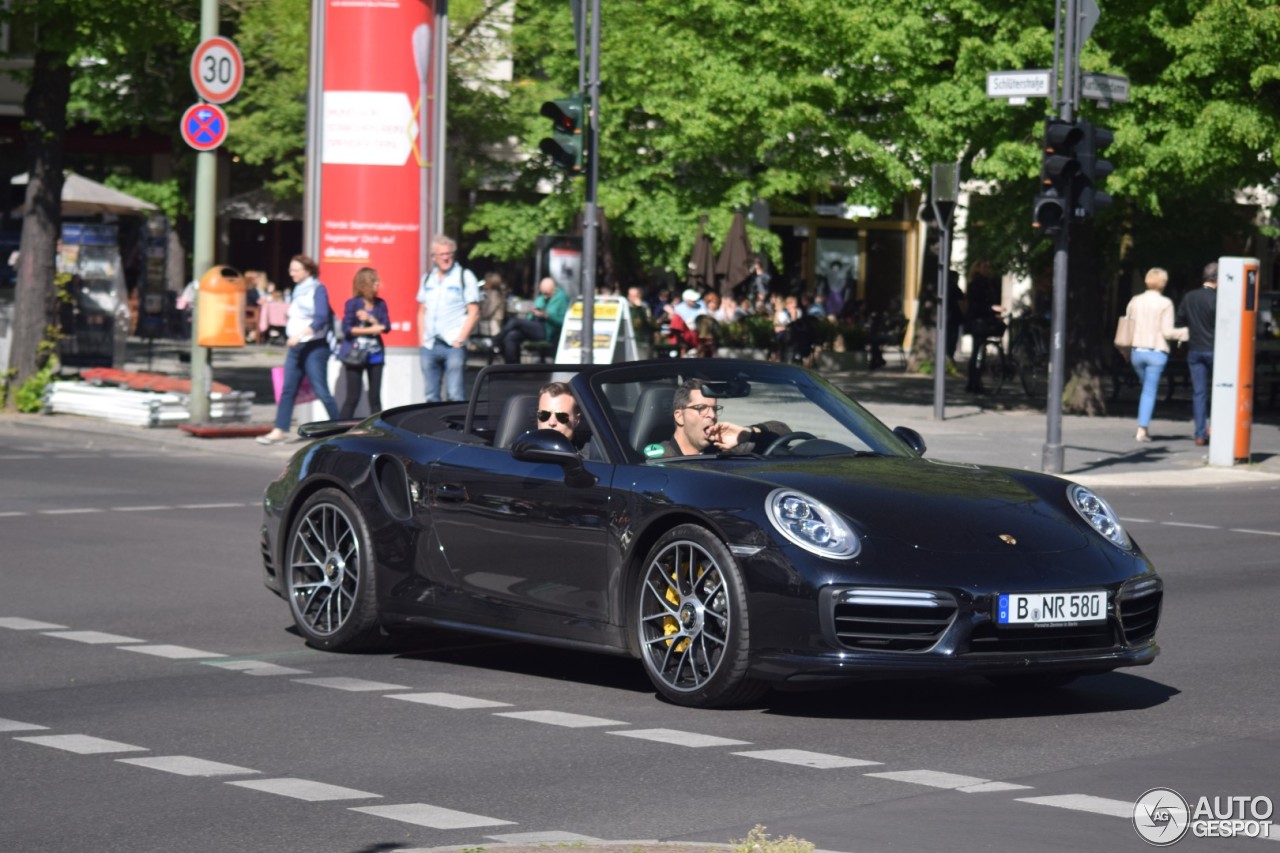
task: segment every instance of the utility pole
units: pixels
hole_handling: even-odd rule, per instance
[[[198,282],[205,271],[213,266],[216,240],[216,204],[217,150],[197,152],[195,191],[192,277]],[[190,356],[191,382],[189,397],[190,422],[194,424],[206,424],[210,416],[210,394],[212,383],[211,350],[198,344],[198,314],[201,297],[198,286],[195,290],[195,303],[192,309],[191,350]],[[217,0],[201,0],[201,41],[207,40],[219,34],[219,12]]]
[[[594,307],[598,246],[598,232],[597,195],[599,172],[598,142],[600,117],[599,100],[600,0],[591,0],[589,48],[589,65],[587,73],[587,97],[588,113],[586,126],[587,166],[586,192],[583,216],[583,312],[581,358],[581,364],[592,364],[594,359]]]
[[[951,219],[958,197],[958,178],[959,166],[955,163],[935,163],[932,167],[932,205],[939,232],[939,237],[934,370],[934,420],[943,420],[945,416],[945,387],[947,340],[948,287],[950,270],[951,228]]]

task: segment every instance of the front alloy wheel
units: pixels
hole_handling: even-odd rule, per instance
[[[366,647],[379,636],[372,553],[363,519],[351,498],[337,489],[327,488],[315,493],[303,504],[290,530],[287,547],[284,578],[287,596],[295,623],[310,645],[323,649],[348,651]]]
[[[748,615],[744,585],[737,565],[724,545],[704,528],[694,525],[682,525],[666,533],[650,551],[639,579],[636,626],[644,669],[659,692],[673,703],[693,707],[710,707],[746,703],[762,694],[766,686],[748,677]]]

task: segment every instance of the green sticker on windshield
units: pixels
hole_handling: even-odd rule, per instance
[[[661,443],[654,443],[646,446],[642,452],[648,458],[657,458],[661,457],[666,453]]]

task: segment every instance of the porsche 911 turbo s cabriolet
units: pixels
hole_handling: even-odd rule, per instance
[[[693,359],[601,365],[494,365],[478,374],[469,402],[419,404],[387,410],[358,423],[321,421],[300,428],[310,439],[265,492],[261,543],[266,585],[287,602],[297,628],[312,647],[338,651],[366,647],[397,627],[432,626],[638,658],[659,694],[678,704],[703,707],[753,702],[771,685],[811,686],[851,679],[975,675],[1012,683],[1049,685],[1154,660],[1163,586],[1153,567],[1104,500],[1083,486],[1039,473],[927,459],[922,438],[909,428],[890,429],[816,373],[789,365],[715,359]],[[539,390],[551,380],[566,383],[581,413],[574,436],[540,427]],[[686,455],[672,441],[677,425],[696,414],[707,423],[741,427],[736,444],[710,444]],[[698,386],[696,407],[681,384]]]

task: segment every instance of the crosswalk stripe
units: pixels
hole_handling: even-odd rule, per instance
[[[390,694],[388,698],[458,710],[499,707],[510,707],[510,703],[481,699],[455,694],[439,692],[422,692],[424,693]]]
[[[823,769],[859,766],[879,765],[883,762],[844,757],[794,749],[775,749],[739,752],[732,753],[739,756]]]
[[[199,777],[207,777],[225,775],[242,775],[257,774],[261,771],[189,756],[173,755],[136,758],[116,759],[121,763],[139,766],[184,776]]]
[[[143,642],[142,640],[121,635],[89,630],[71,630],[67,631],[45,631],[42,635],[89,644],[118,644],[139,643]]]
[[[248,675],[258,676],[295,675],[309,674],[307,670],[292,668],[264,661],[252,660],[235,660],[233,661],[204,661],[205,665],[241,672]]]
[[[0,718],[0,732],[28,731],[47,730],[47,727],[10,719]]]
[[[1135,803],[1081,794],[1062,795],[1028,798],[1017,798],[1018,802],[1049,806],[1077,811],[1081,811],[1124,818],[1132,818]]]
[[[48,630],[65,629],[67,626],[19,617],[0,617],[0,628],[5,628],[13,630]]]
[[[208,658],[222,658],[226,655],[177,645],[157,644],[155,645],[119,646],[118,648],[130,651],[174,660]]]
[[[352,692],[367,692],[397,690],[407,690],[407,686],[347,677],[317,677],[319,678],[293,679],[298,683]]]
[[[992,781],[983,778],[922,769],[907,771],[895,771],[865,774],[869,776],[939,788],[954,789],[966,786],[982,785]]]
[[[65,734],[61,735],[18,737],[15,740],[53,748],[84,755],[118,752],[147,751],[146,748],[81,734]]]
[[[381,795],[329,784],[296,778],[284,777],[271,779],[230,781],[225,784],[246,788],[312,802],[316,802],[349,799],[365,799],[380,798]]]
[[[353,807],[349,810],[412,824],[437,829],[456,829],[504,825],[512,825],[516,822],[463,812],[422,803],[408,803],[402,804],[361,807]]]
[[[751,742],[662,728],[654,728],[607,732],[607,734],[653,741],[674,745],[697,748],[719,746],[749,745]]]
[[[571,713],[547,710],[533,711],[499,712],[495,716],[505,717],[571,728],[581,728],[602,726],[623,725],[628,724],[621,721]]]

